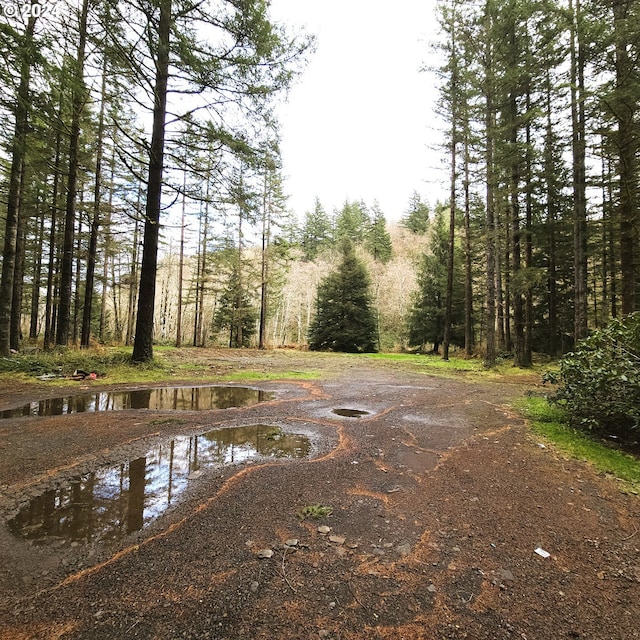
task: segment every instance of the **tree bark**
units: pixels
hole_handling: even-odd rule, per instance
[[[616,83],[615,115],[617,126],[617,137],[619,184],[620,254],[622,314],[629,314],[637,310],[636,290],[638,285],[638,244],[640,237],[640,227],[637,198],[638,194],[637,159],[638,146],[636,117],[638,109],[637,83],[633,81],[634,72],[634,61],[630,55],[632,44],[628,35],[631,6],[630,0],[613,0],[613,7],[615,38],[615,61]]]
[[[261,295],[260,308],[259,331],[259,349],[266,349],[266,328],[268,297],[268,255],[270,240],[270,201],[269,168],[265,167],[263,203],[262,236],[261,261]]]
[[[574,220],[574,342],[586,337],[588,328],[587,313],[587,229],[586,206],[586,152],[585,129],[585,93],[584,70],[585,63],[582,30],[582,16],[580,0],[570,0],[569,4],[571,16],[571,104],[573,172]]]
[[[495,128],[495,117],[492,76],[493,69],[491,33],[491,1],[487,0],[485,7],[485,114],[485,124],[486,146],[485,152],[486,174],[486,218],[485,222],[486,244],[486,308],[485,312],[486,324],[486,342],[485,365],[489,367],[494,367],[496,363],[496,293],[495,270],[496,261],[495,232],[495,181],[493,159]]]
[[[23,39],[23,45],[20,54],[20,81],[16,98],[14,130],[13,135],[11,165],[7,202],[2,267],[0,279],[0,356],[8,356],[10,351],[11,329],[11,312],[12,306],[17,237],[20,211],[20,191],[24,161],[26,154],[26,142],[28,130],[29,106],[29,89],[31,74],[31,63],[33,55],[33,40],[36,18],[30,16]]]
[[[70,129],[69,158],[62,258],[60,282],[60,294],[56,333],[56,345],[66,346],[69,341],[71,319],[73,268],[73,254],[75,233],[76,207],[79,155],[80,121],[85,102],[84,75],[84,64],[87,35],[88,8],[89,4],[88,0],[83,0],[80,17],[79,32],[79,40],[73,76],[72,119]]]
[[[24,269],[25,264],[26,218],[24,212],[20,212],[18,219],[18,227],[16,237],[15,260],[10,327],[10,347],[15,351],[19,350],[22,337],[21,324],[22,312]],[[25,170],[24,165],[21,172],[20,194],[19,201],[23,202]]]
[[[40,299],[40,291],[42,272],[42,260],[44,253],[44,221],[45,219],[44,208],[39,199],[40,210],[38,224],[38,233],[34,259],[33,272],[34,270],[33,285],[31,295],[31,309],[29,335],[29,339],[33,341],[37,339],[39,331],[38,326]]]
[[[171,0],[160,0],[160,14],[158,34],[152,134],[150,152],[142,259],[136,328],[132,360],[141,363],[151,361],[153,357],[153,330],[159,233],[164,157],[165,126],[167,102],[167,90],[169,74],[169,50],[172,4]]]
[[[101,98],[97,134],[97,145],[95,167],[93,208],[90,229],[90,235],[87,259],[87,265],[80,346],[85,348],[89,346],[90,340],[95,271],[97,256],[98,233],[100,224],[101,190],[104,125],[106,95],[107,55],[103,58],[102,75]]]

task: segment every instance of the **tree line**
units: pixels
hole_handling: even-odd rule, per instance
[[[230,253],[233,238],[237,274],[241,279],[244,244],[243,226],[259,212],[267,219],[278,169],[278,125],[272,113],[276,97],[287,89],[302,67],[314,39],[292,34],[271,20],[266,0],[120,0],[71,2],[40,0],[13,4],[11,0],[0,15],[0,66],[2,141],[3,244],[0,289],[0,355],[20,347],[25,309],[29,309],[28,335],[33,341],[42,335],[45,348],[79,343],[87,347],[92,335],[104,340],[109,320],[107,298],[113,296],[112,310],[122,308],[117,298],[123,291],[115,282],[129,280],[126,316],[111,319],[126,342],[134,340],[134,361],[150,360],[152,353],[160,231],[169,208],[198,206],[201,238],[208,238],[215,217],[227,228],[220,241]],[[208,268],[206,254],[199,254],[203,278]],[[269,222],[263,224],[266,251]]]
[[[516,365],[529,365],[534,349],[555,356],[570,349],[591,330],[638,308],[639,283],[638,146],[638,111],[640,96],[640,6],[631,0],[443,0],[438,4],[441,33],[440,49],[446,61],[439,70],[441,89],[440,114],[446,127],[450,174],[450,220],[448,236],[448,278],[445,300],[445,346],[451,338],[452,303],[455,299],[455,255],[461,258],[464,308],[464,344],[468,353],[482,343],[487,362],[493,365],[500,350],[513,352]]]
[[[273,106],[301,70],[314,41],[270,21],[267,1],[117,0],[50,5],[32,0],[23,10],[0,21],[0,118],[2,122],[2,279],[0,283],[0,355],[19,348],[23,341],[42,342],[45,348],[98,341],[133,344],[135,361],[151,359],[153,340],[201,345],[223,336],[228,345],[308,344],[320,304],[334,297],[324,277],[344,264],[371,287],[363,305],[373,313],[376,336],[366,347],[431,349],[447,357],[452,344],[493,364],[500,353],[513,353],[517,366],[530,365],[534,351],[559,356],[595,328],[638,308],[639,281],[637,184],[640,10],[631,0],[439,0],[439,116],[446,133],[449,199],[431,208],[415,192],[392,239],[378,203],[348,202],[329,215],[319,201],[298,220],[287,207]],[[350,242],[367,274],[344,248]]]

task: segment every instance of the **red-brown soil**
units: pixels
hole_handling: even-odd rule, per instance
[[[213,427],[265,423],[314,432],[314,458],[249,464],[208,471],[192,482],[180,502],[148,527],[113,546],[65,544],[39,546],[13,537],[4,525],[0,533],[0,638],[4,640],[145,638],[244,639],[510,639],[543,640],[571,638],[627,640],[640,637],[640,499],[621,492],[619,483],[596,473],[585,463],[563,458],[530,434],[525,423],[509,409],[509,402],[536,383],[481,383],[435,377],[380,361],[311,354],[185,351],[185,358],[207,358],[214,372],[248,369],[272,372],[312,368],[323,372],[317,381],[274,380],[251,385],[278,393],[276,400],[247,408],[182,413],[135,411],[3,420],[0,424],[0,513],[7,519],[27,500],[60,480],[99,466],[135,456],[154,440]],[[51,386],[4,382],[0,409],[61,391]],[[334,513],[319,520],[298,518],[301,509],[314,504],[331,505]],[[338,417],[333,408],[353,408],[372,412],[360,418]],[[273,549],[272,558],[259,559],[259,550]],[[298,547],[284,548],[286,539],[299,539]],[[319,524],[332,528],[328,535],[317,532]],[[108,380],[97,380],[91,388],[105,388]],[[550,557],[536,555],[536,548],[546,549]]]

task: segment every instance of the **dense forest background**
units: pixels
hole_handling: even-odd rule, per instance
[[[442,152],[449,168],[447,202],[429,204],[418,192],[408,195],[404,212],[382,212],[376,202],[348,202],[330,212],[317,200],[305,213],[288,210],[274,108],[312,54],[313,38],[272,22],[265,0],[115,0],[74,3],[6,0],[0,20],[0,238],[3,247],[0,292],[0,356],[32,344],[43,348],[100,343],[134,345],[134,361],[150,360],[153,344],[307,346],[320,283],[339,265],[341,242],[348,240],[368,272],[379,349],[435,350],[447,357],[451,345],[493,364],[501,353],[510,353],[519,367],[531,364],[534,351],[558,357],[594,328],[637,310],[640,291],[638,188],[640,7],[630,0],[442,0],[438,4],[440,68],[435,69],[440,87],[439,119],[447,135]]]

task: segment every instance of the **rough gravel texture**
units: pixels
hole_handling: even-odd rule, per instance
[[[1,420],[0,429],[0,639],[281,639],[510,639],[543,640],[571,638],[627,640],[640,637],[640,498],[623,493],[615,480],[597,475],[586,463],[565,459],[530,434],[525,423],[509,407],[509,402],[535,385],[535,379],[499,384],[437,377],[388,362],[324,355],[217,350],[184,356],[208,360],[216,374],[243,368],[266,372],[314,369],[322,373],[316,381],[274,380],[250,385],[277,393],[276,400],[247,408],[182,413],[139,411]],[[310,435],[314,447],[311,459],[261,462],[208,470],[192,481],[178,503],[147,527],[116,544],[33,544],[12,536],[4,523],[31,497],[78,473],[139,456],[149,444],[173,436],[218,427],[268,423]],[[58,395],[59,387],[4,382],[0,409],[13,407],[30,398]],[[333,513],[317,520],[297,516],[305,506],[332,505]],[[331,412],[338,407],[370,412],[359,418],[340,417]],[[109,380],[96,380],[91,388],[105,388]],[[551,554],[546,559],[534,552],[539,547]]]

